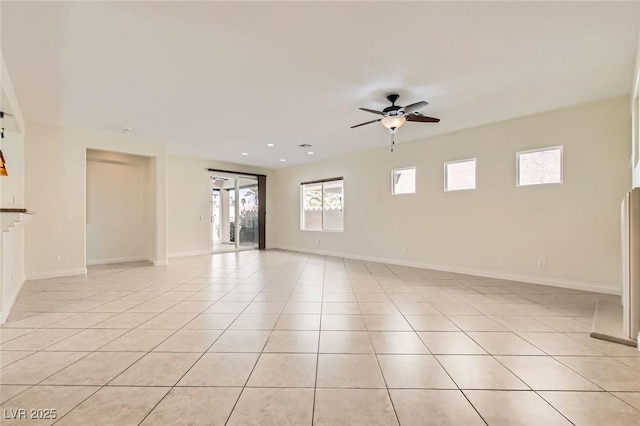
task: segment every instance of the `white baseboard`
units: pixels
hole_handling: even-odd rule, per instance
[[[171,258],[185,257],[202,255],[211,254],[211,250],[197,250],[195,251],[177,252],[168,254],[168,257]]]
[[[133,262],[146,261],[150,263],[154,266],[168,266],[168,260],[166,259],[154,260],[149,257],[134,257],[132,258],[124,258],[108,259],[100,260],[86,261],[88,266],[96,265],[111,264]]]
[[[150,261],[150,259],[146,257],[142,257],[138,256],[139,257],[129,257],[117,258],[105,259],[87,260],[86,262],[87,266],[100,265],[117,263],[121,263],[141,261],[146,261],[144,260]]]
[[[622,290],[620,286],[611,285],[570,280],[559,278],[547,278],[516,274],[457,267],[445,265],[436,265],[425,263],[375,257],[354,255],[347,253],[299,248],[287,246],[279,246],[278,249],[305,253],[340,257],[349,259],[382,263],[448,272],[479,276],[489,278],[509,280],[542,285],[588,291],[609,294],[620,295]]]
[[[0,324],[4,324],[6,321],[17,298],[20,293],[23,286],[25,282],[25,276],[21,276],[21,281],[16,288],[14,292],[10,297],[8,303],[0,313]]]
[[[39,279],[54,278],[70,276],[85,275],[87,274],[87,268],[77,268],[75,269],[66,270],[29,273],[26,276],[26,280],[34,280]]]

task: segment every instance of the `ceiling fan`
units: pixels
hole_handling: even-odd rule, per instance
[[[425,101],[417,102],[403,107],[395,104],[399,97],[399,94],[389,94],[386,99],[392,104],[381,111],[365,108],[359,108],[360,110],[383,116],[377,119],[358,124],[351,127],[354,128],[377,122],[381,122],[383,126],[390,130],[392,137],[392,153],[393,149],[394,140],[393,136],[400,127],[404,125],[406,121],[414,122],[433,123],[438,123],[440,119],[432,117],[424,116],[419,110],[429,104]]]

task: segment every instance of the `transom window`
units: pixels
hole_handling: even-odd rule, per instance
[[[444,163],[445,183],[445,191],[450,191],[476,189],[476,158],[468,159],[449,162]]]
[[[416,171],[415,167],[407,167],[409,168],[395,169],[392,172],[392,195],[407,194],[412,194],[416,192]]]
[[[517,185],[522,186],[546,184],[559,184],[563,182],[563,148],[560,146],[519,152],[516,154],[517,160]]]

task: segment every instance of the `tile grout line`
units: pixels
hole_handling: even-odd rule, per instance
[[[324,315],[323,304],[324,306],[324,294],[325,282],[323,278],[322,285],[323,290],[321,297],[320,322],[320,326],[318,332],[318,347],[316,365],[316,385],[314,385],[314,410],[315,408],[315,392],[317,388],[318,363],[320,352],[320,347],[319,347],[322,330],[322,319]],[[121,335],[113,340],[116,340],[121,337],[136,329],[145,330],[156,330],[154,329],[140,329],[140,326],[146,323],[159,315],[166,312],[171,309],[183,302],[188,301],[187,299],[191,297],[190,295],[188,298],[177,300],[176,303],[162,311],[156,313],[156,315],[150,318],[146,321],[144,323],[140,324],[134,328],[128,329]],[[580,376],[585,378],[587,380],[591,381],[584,376],[583,376],[578,372],[574,370],[569,366],[565,364],[560,360],[556,358],[563,355],[551,355],[545,351],[541,351],[546,355],[504,355],[505,357],[512,356],[542,356],[547,357],[553,359],[573,371]],[[574,332],[565,332],[558,330],[553,331],[549,331],[548,333],[561,334],[581,345],[585,345],[582,341],[578,340],[578,334],[585,334],[582,332],[575,332],[576,336],[569,335]],[[392,272],[392,274],[396,276],[400,281],[402,283],[410,287],[414,290],[412,294],[421,294],[415,291],[415,289],[417,288],[409,283],[411,279],[410,276],[400,275],[394,271],[389,268]],[[597,356],[595,355],[591,356],[587,355],[578,356],[574,355],[567,355],[574,357],[597,358],[610,359],[614,359],[625,356],[624,354],[616,355],[610,355],[607,353],[603,353]],[[224,297],[225,297],[230,293],[237,289],[253,275],[255,275],[255,270],[251,275],[243,277],[241,281],[235,282],[231,290],[228,290]],[[185,325],[181,326],[183,327],[174,330],[174,332],[167,337],[161,342],[155,346],[151,350],[145,351],[145,356],[155,351],[153,350],[176,334],[178,332],[184,329]],[[267,284],[262,284],[262,290],[258,291],[256,295],[247,305],[243,311],[239,314],[236,317],[232,322],[236,321],[240,314],[246,310],[255,300],[260,294],[264,294],[264,290]],[[551,315],[551,317],[574,318],[583,318],[579,315],[570,315],[565,313],[561,310],[559,310],[557,315]],[[508,371],[512,374],[519,379],[518,375],[516,374],[505,365],[500,362],[497,358],[496,354],[490,353],[482,356],[491,356],[502,366]],[[508,333],[517,336],[526,341],[534,347],[538,347],[518,334],[519,333],[510,328],[512,327],[507,327],[509,331],[504,331],[504,333]],[[395,298],[389,297],[390,301],[398,310],[404,319],[404,320],[408,322],[406,318],[405,314],[398,306]],[[393,291],[393,287],[393,284],[383,286],[382,289],[387,298],[391,294],[395,294],[397,293],[387,293],[387,291]],[[33,332],[40,330],[46,330],[47,328],[40,327],[30,331],[30,332],[20,336],[16,337],[3,343],[7,343],[14,340]],[[110,352],[108,351],[103,351],[93,350],[95,351],[90,351],[81,358],[63,369],[67,368],[82,360],[91,353],[98,352]],[[209,306],[199,313],[196,313],[196,317],[202,314],[207,310],[220,301],[222,297],[212,302]],[[204,353],[203,355],[209,352],[207,352],[216,341],[229,329],[230,325],[220,333],[214,341]],[[601,393],[607,393],[614,396],[616,396],[611,393],[614,391],[585,390],[580,392]],[[566,305],[575,306],[576,309],[584,305],[576,302],[572,303],[572,300],[567,300]],[[386,381],[382,372],[380,364],[378,358],[378,354],[374,349],[374,354],[378,362],[378,367],[381,373],[386,386]],[[466,295],[466,293],[452,292],[447,292],[447,294],[457,299],[459,295]],[[173,291],[177,288],[183,285],[187,285],[189,283],[184,283],[182,284],[178,284],[170,290],[166,290],[161,294],[169,293]],[[28,387],[23,392],[38,386],[42,385],[41,381],[34,385],[29,384],[25,385]],[[46,351],[43,349],[37,350],[30,355],[27,355],[27,357],[39,352],[66,352],[64,351]],[[256,387],[247,385],[249,379],[253,373],[253,369],[249,376],[243,388],[258,388]],[[468,334],[469,330],[462,330],[462,333],[468,338],[475,342],[475,340]],[[66,318],[74,317],[74,314],[83,313],[81,312],[75,312],[77,313],[72,313],[68,316],[59,320],[58,322],[66,321]],[[143,288],[130,293],[132,294],[136,292],[143,292],[144,289],[149,289],[153,287],[153,284],[150,285]],[[74,336],[79,333],[77,333],[66,337],[59,341],[47,347],[47,348],[65,340]],[[155,299],[161,297],[161,295],[157,295],[155,298],[149,299],[141,302],[138,306],[147,302]],[[95,297],[93,296],[108,292],[110,290],[104,290],[101,292],[99,292],[92,296],[88,296],[85,298]],[[325,255],[324,260],[324,270],[326,271],[328,264],[327,260]],[[414,326],[410,322],[409,324],[411,327],[411,333],[417,333]],[[535,300],[532,300],[532,304],[542,306],[546,306]],[[482,312],[479,316],[487,318],[491,318],[491,315],[487,315]],[[522,293],[513,294],[515,295],[526,298],[526,293]],[[381,277],[370,273],[372,272],[368,267],[370,274],[375,277],[377,276],[376,281],[378,284],[380,283],[377,279]],[[111,318],[129,311],[125,311],[121,312],[116,312]],[[541,392],[542,390],[531,390],[544,400],[541,395],[538,394],[539,391]],[[277,323],[284,313],[284,309],[282,309],[278,318]],[[447,288],[446,286],[442,286],[434,285],[434,287],[440,289]],[[276,325],[270,329],[269,338],[275,329]],[[264,351],[266,344],[266,342],[262,350],[258,356],[258,360]],[[529,314],[521,317],[533,319],[536,320]],[[293,291],[290,289],[288,301],[291,299]],[[212,282],[219,280],[225,281],[224,277],[219,277]],[[86,330],[93,329],[94,326],[85,328],[79,330]],[[79,301],[71,301],[63,306],[65,306]],[[465,286],[475,290],[473,286],[469,286],[465,284],[461,286]],[[463,391],[459,387],[455,381],[454,382],[459,391]],[[430,352],[428,347],[421,337],[421,340]],[[54,291],[73,291],[71,290],[67,290],[62,289]],[[192,296],[200,292],[200,291],[192,292]],[[356,303],[360,308],[360,303],[356,298]],[[371,337],[367,329],[367,331],[371,345]],[[104,305],[110,303],[114,300],[111,301],[105,301]],[[38,292],[43,294],[47,290],[42,290]],[[120,352],[138,352],[136,351],[117,351]],[[11,365],[16,362],[21,361],[19,360],[13,362],[6,365]],[[354,283],[350,282],[351,289],[353,290],[353,284]],[[477,294],[485,294],[477,290],[476,290]],[[572,312],[576,313],[580,311],[574,309]],[[109,342],[104,344],[101,348],[109,344]],[[119,273],[124,273],[124,270],[116,272]],[[546,294],[538,293],[542,296],[546,296]],[[147,415],[148,416],[153,410],[152,408]],[[446,319],[449,316],[442,314]],[[164,398],[163,396],[158,403],[160,403]],[[238,270],[240,268],[238,266],[234,269]],[[466,301],[461,299],[463,303],[467,303]],[[158,351],[158,353],[164,353],[164,351]],[[257,360],[253,368],[255,368],[257,364]],[[46,377],[43,381],[48,379],[50,376]],[[119,385],[111,385],[113,388]],[[566,390],[572,392],[579,392],[577,391]],[[224,271],[231,271],[231,269],[227,269]],[[128,296],[121,296],[122,299]],[[106,319],[102,321],[103,322],[110,320]],[[7,401],[9,401],[19,394],[18,394]],[[163,281],[168,281],[171,279],[166,279]],[[175,385],[170,388],[172,389],[175,388]],[[344,258],[341,262],[345,263]],[[568,293],[567,298],[571,297]],[[402,294],[402,291],[396,294]],[[551,404],[545,400],[548,404],[554,406]],[[282,269],[282,265],[278,268]],[[451,279],[451,281],[455,281],[455,279]],[[471,303],[470,306],[475,307]],[[362,316],[362,312],[360,312],[360,316]],[[550,315],[542,315],[545,317]],[[552,329],[554,327],[547,326]],[[51,330],[55,330],[55,328],[51,328]],[[393,400],[391,400],[392,406],[393,404]],[[236,278],[228,278],[231,279],[238,279]],[[101,322],[100,322],[95,325],[99,325]],[[64,385],[67,386],[74,386],[72,385]],[[73,409],[70,411],[68,412],[73,412]],[[133,366],[137,361],[132,364]],[[440,364],[443,369],[448,373]],[[426,278],[425,281],[429,281]],[[299,353],[298,351],[293,353]],[[620,365],[624,365],[621,362]],[[554,389],[549,391],[555,391]],[[503,294],[501,293],[495,293],[498,294]],[[387,391],[389,392],[388,386]],[[596,348],[595,350],[599,352]],[[528,392],[530,390],[525,390]],[[193,279],[194,281],[197,279]],[[565,305],[565,303],[561,304]],[[54,373],[54,375],[58,373]],[[558,392],[562,392],[561,390]],[[551,295],[548,296],[551,297]],[[234,407],[235,410],[235,404]],[[394,409],[395,412],[395,406]]]
[[[381,367],[379,358],[368,328],[365,322],[366,332],[373,351],[373,354],[376,360],[376,363],[381,376],[392,408],[397,422],[400,426],[400,421],[398,413],[385,377],[382,367]],[[377,283],[380,285],[379,281],[375,277],[370,269],[365,262],[363,262],[364,266],[369,272]],[[382,286],[385,296],[386,294],[397,309],[399,308],[397,306],[391,297],[389,297],[387,291]],[[356,297],[356,302],[358,305],[358,309],[362,312],[360,308],[360,303]],[[406,321],[405,315],[401,313],[403,317]],[[424,345],[426,349],[430,352],[428,348]],[[411,325],[407,320],[407,322],[411,327]]]
[[[262,349],[258,354],[255,361],[253,366],[247,377],[243,386],[236,400],[225,421],[225,426],[227,425],[230,420],[241,397],[244,392],[251,377],[269,341],[278,322],[282,316],[283,312],[281,311],[273,325],[273,326],[269,331],[269,335],[263,344]],[[293,290],[290,291],[286,301],[285,302],[285,308],[293,293]],[[262,289],[254,298],[264,292],[264,288],[267,285],[263,285]],[[296,281],[297,282],[304,269],[303,267]],[[307,262],[305,260],[305,267]],[[232,322],[229,327],[234,323]],[[280,270],[281,272],[282,268],[281,266]],[[293,287],[295,289],[295,283]],[[285,309],[283,306],[283,310]]]
[[[571,420],[564,415],[559,409],[545,399],[535,390],[514,372],[507,366],[502,363],[497,359],[496,355],[492,354],[470,335],[469,335],[467,331],[463,330],[462,331],[465,335],[476,344],[486,351],[489,356],[516,378],[528,388],[526,391],[531,391],[560,415],[570,423],[575,424]],[[532,343],[513,332],[509,331],[508,333],[518,337],[548,356],[549,354]],[[469,398],[465,394],[465,397]],[[472,402],[469,400],[470,404]]]
[[[175,384],[171,386],[169,390],[146,414],[137,425],[141,425],[144,421],[166,397],[168,395],[176,388],[178,384],[204,356],[208,351],[219,339],[248,307],[250,305],[251,301],[250,301],[241,312],[237,314],[233,321],[230,322],[227,326],[214,340],[208,347],[182,375],[176,380]],[[246,280],[246,279],[238,283],[225,293],[226,294],[212,303],[209,308],[206,308],[203,312],[207,310],[225,297],[230,294]],[[198,316],[203,314],[200,313],[186,324],[176,331],[173,335],[182,330]],[[252,300],[258,295],[256,294]]]
[[[80,405],[90,398],[106,386],[104,385],[98,386],[96,390],[89,395],[60,417],[55,419],[55,420],[52,424],[56,423],[73,411]],[[69,367],[82,359],[86,358],[92,351],[78,360],[61,369],[55,373],[38,382],[38,384],[65,369]],[[68,337],[74,336],[78,333]],[[14,398],[11,398],[8,402]],[[118,338],[117,336],[114,340]],[[126,334],[126,332],[122,334]]]
[[[537,395],[538,397],[569,422],[569,423],[574,424],[571,420],[564,415],[559,409],[545,399],[535,390],[528,384],[506,365],[502,363],[497,359],[496,355],[492,354],[471,336],[467,332],[463,330],[464,334],[475,343],[484,349],[487,353],[490,356],[500,365],[504,368],[511,374],[515,377],[529,389],[525,391],[530,391]],[[534,345],[532,343],[512,332],[508,332],[524,340],[535,348],[548,355],[546,352]]]
[[[137,360],[123,370],[106,383],[102,385],[91,395],[85,399],[75,406],[70,410],[54,422],[55,423],[56,423],[63,418],[70,414],[79,406],[96,393],[104,388],[105,388],[116,378],[125,372],[140,360],[149,354],[157,347],[171,337],[177,333],[182,328],[176,330],[161,342],[150,350],[148,351],[139,351],[146,353],[143,355]],[[101,346],[96,350],[90,353],[97,352],[102,352],[98,350],[105,346],[123,336],[127,334],[131,331],[137,329],[138,325],[137,327],[133,328],[119,336]],[[173,388],[173,386],[158,402],[152,409],[152,410],[147,413],[143,419],[147,417],[155,408]],[[152,319],[156,317],[161,314],[166,312],[166,310],[171,309],[175,304],[165,310],[158,313],[154,317],[150,318]],[[227,294],[231,292],[237,286],[234,286],[234,288],[228,291]],[[76,363],[74,362],[65,368],[66,368]],[[56,374],[63,370],[59,370]],[[143,301],[141,304],[146,302],[147,301]],[[130,386],[123,386],[126,387],[132,387]],[[88,354],[84,357],[88,356],[90,354]],[[51,377],[50,375],[47,379]],[[212,303],[214,303],[214,304],[218,301]],[[138,306],[140,305],[135,305]],[[127,312],[129,311],[124,311]]]
[[[317,394],[317,388],[319,365],[320,348],[322,332],[322,322],[324,306],[324,293],[326,274],[326,263],[327,257],[325,254],[323,264],[323,270],[321,290],[320,305],[320,321],[318,327],[318,344],[316,354],[315,372],[314,379],[313,395],[312,404],[311,421],[311,425],[315,425],[315,413]]]
[[[449,372],[442,364],[439,358],[434,354],[415,329],[413,325],[408,321],[405,315],[399,308],[393,298],[389,297],[391,301],[398,310],[404,319],[409,325],[413,331],[436,361],[440,367],[450,379],[456,387],[458,392],[460,392],[477,414],[482,421],[487,425],[489,424],[486,420],[475,406],[469,399],[454,379]],[[442,314],[444,317],[448,317],[446,315]]]

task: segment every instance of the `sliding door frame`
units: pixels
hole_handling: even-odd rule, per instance
[[[258,174],[235,171],[210,168],[206,170],[209,172],[228,173],[238,175],[235,177],[252,177],[257,178],[258,184],[258,218],[259,236],[258,249],[262,250],[266,248],[266,190],[267,184],[266,180],[267,176],[263,174]],[[236,233],[240,232],[239,229],[236,225]],[[237,186],[237,179],[236,181],[236,188]]]

